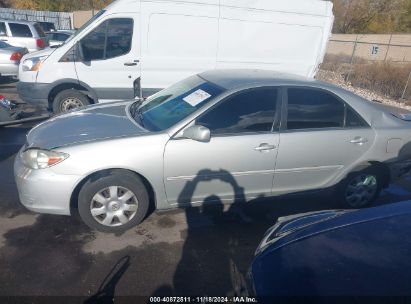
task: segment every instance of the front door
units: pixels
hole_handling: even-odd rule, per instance
[[[286,194],[309,190],[322,189],[331,186],[334,180],[341,174],[342,170],[351,166],[360,159],[372,146],[375,138],[375,133],[359,115],[344,102],[330,92],[316,89],[304,88],[289,88],[286,120],[284,128],[280,136],[281,145],[278,154],[273,190],[274,194]]]
[[[138,18],[139,14],[116,14],[104,19],[100,24],[84,37],[80,41],[80,52],[83,58],[76,62],[76,70],[79,81],[86,84],[92,88],[98,96],[99,101],[106,101],[131,99],[140,93],[135,87],[140,75],[140,64],[139,27]]]
[[[279,136],[278,129],[280,96],[278,88],[260,88],[237,93],[227,98],[216,105],[203,114],[195,121],[196,125],[205,126],[211,130],[211,141],[204,143],[186,139],[171,139],[166,146],[164,157],[165,186],[169,203],[181,205],[214,201],[229,202],[263,196],[270,195],[272,186],[275,164],[279,143]]]

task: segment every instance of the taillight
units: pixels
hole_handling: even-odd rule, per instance
[[[23,56],[21,53],[17,52],[16,52],[12,54],[10,58],[11,61],[14,61],[19,62]]]
[[[45,48],[45,42],[41,39],[36,39],[36,43],[37,47],[39,47],[41,49]]]

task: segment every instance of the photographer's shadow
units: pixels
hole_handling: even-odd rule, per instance
[[[240,246],[244,246],[238,236],[240,230],[239,226],[248,225],[254,221],[244,211],[246,199],[244,188],[240,186],[232,174],[224,170],[215,171],[209,170],[201,170],[194,179],[186,183],[177,200],[179,205],[185,206],[188,201],[194,201],[195,191],[203,183],[208,183],[218,181],[228,185],[232,190],[231,205],[224,205],[222,201],[227,201],[227,196],[223,199],[216,194],[211,194],[204,198],[202,207],[192,207],[185,210],[187,225],[188,225],[181,259],[174,275],[174,295],[211,295],[215,294],[234,295],[245,294],[245,277],[247,270],[244,266],[249,264],[244,259],[251,260],[251,256],[240,251]]]

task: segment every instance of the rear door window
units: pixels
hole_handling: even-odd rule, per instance
[[[33,37],[32,33],[28,25],[25,24],[9,23],[9,27],[12,35],[14,37]]]
[[[333,95],[327,92],[319,90],[307,88],[293,88],[288,90],[288,103],[287,130],[317,129],[336,128],[340,128],[344,127],[345,109],[345,104]]]
[[[0,22],[0,37],[3,36],[7,36],[7,32],[6,29],[5,24],[4,22]]]

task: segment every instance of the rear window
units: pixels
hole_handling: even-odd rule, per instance
[[[34,24],[34,28],[35,28],[39,36],[40,37],[44,37],[46,36],[45,32],[44,32],[42,27],[38,24],[36,24],[38,23]]]
[[[9,27],[12,35],[14,37],[33,37],[32,33],[28,25],[25,24],[9,23]]]

